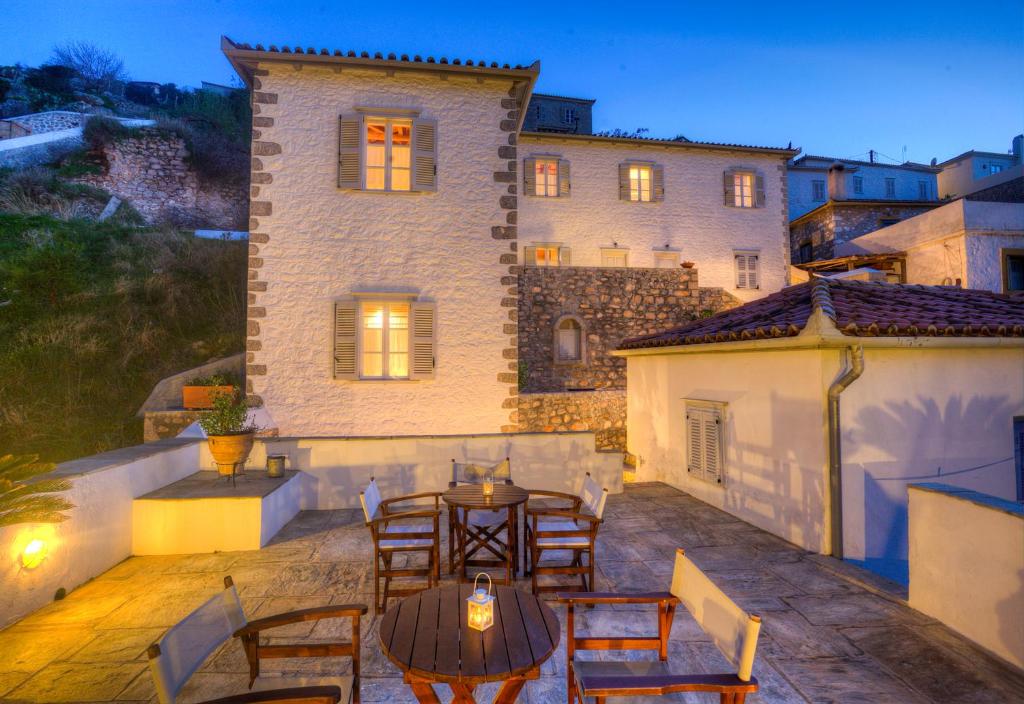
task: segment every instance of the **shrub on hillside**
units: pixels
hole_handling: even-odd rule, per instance
[[[4,101],[9,91],[12,83],[8,80],[0,77],[0,102]]]
[[[118,120],[108,117],[93,114],[86,122],[83,128],[83,138],[90,148],[97,150],[129,135],[132,130]]]
[[[72,80],[79,74],[72,68],[60,65],[45,65],[38,68],[30,69],[27,73],[25,81],[29,86],[48,93],[69,94],[73,91]]]
[[[189,121],[173,118],[162,118],[157,121],[157,129],[177,135],[185,141],[189,154],[189,161],[200,176],[213,180],[229,180],[246,178],[249,166],[249,155],[246,145],[201,120]]]

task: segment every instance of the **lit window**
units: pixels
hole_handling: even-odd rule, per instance
[[[754,207],[754,174],[750,172],[736,172],[732,174],[733,196],[733,205],[737,207],[750,208]]]
[[[680,266],[680,256],[678,252],[666,251],[656,251],[654,254],[655,267],[658,268],[674,269]]]
[[[602,248],[601,253],[601,258],[602,266],[607,267],[624,267],[628,266],[628,250],[619,248]]]
[[[634,202],[650,202],[652,198],[652,168],[648,165],[629,165],[629,174],[630,200]]]
[[[400,379],[409,377],[409,326],[410,304],[406,302],[364,302],[361,306],[361,378]]]
[[[412,120],[367,118],[366,123],[366,189],[382,191],[411,191],[411,150]]]
[[[556,328],[556,359],[560,362],[576,362],[582,360],[582,329],[580,323],[572,318],[566,318],[559,323]]]
[[[999,164],[990,164],[990,173],[993,174],[999,173],[1003,171],[1003,165]]]
[[[535,196],[556,197],[559,195],[558,173],[558,159],[545,159],[537,158],[535,166]]]
[[[815,202],[823,202],[825,199],[825,180],[812,180],[812,197]]]
[[[885,178],[885,197],[887,198],[894,199],[896,196],[896,183],[895,178]]]
[[[560,262],[560,248],[557,246],[551,246],[545,245],[535,247],[535,256],[533,262],[526,262],[539,266],[558,266]]]
[[[859,195],[863,195],[863,177],[859,176],[853,176],[853,190],[854,194]]]

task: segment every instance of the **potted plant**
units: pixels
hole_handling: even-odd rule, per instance
[[[233,393],[239,386],[236,377],[231,374],[214,374],[204,377],[196,377],[186,382],[182,389],[182,404],[184,408],[189,410],[204,409],[209,409],[213,407],[213,397],[220,393]]]
[[[248,420],[248,411],[260,404],[250,404],[239,390],[233,388],[230,392],[215,393],[213,397],[212,409],[199,419],[199,424],[206,433],[210,450],[219,472],[222,476],[232,476],[241,470],[253,447],[255,434],[260,428]]]
[[[695,263],[691,261],[685,261],[681,263],[682,268],[688,269],[692,269],[695,265]]]

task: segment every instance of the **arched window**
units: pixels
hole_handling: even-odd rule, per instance
[[[564,363],[579,362],[583,360],[584,356],[583,347],[584,343],[582,326],[577,318],[570,316],[566,316],[559,320],[555,327],[555,361]]]

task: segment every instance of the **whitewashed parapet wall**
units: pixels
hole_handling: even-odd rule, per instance
[[[247,375],[251,393],[262,398],[281,435],[357,435],[495,432],[515,426],[516,402],[515,249],[514,213],[514,174],[506,174],[515,155],[515,121],[510,119],[510,79],[400,72],[388,77],[384,71],[345,67],[341,73],[313,65],[298,67],[273,63],[260,66],[254,81],[254,123]],[[337,381],[332,378],[332,309],[334,301],[356,291],[389,290],[415,291],[421,299],[436,301],[436,378],[408,382]],[[437,189],[435,193],[387,194],[338,189],[338,117],[366,106],[420,110],[421,117],[437,120]],[[503,182],[496,177],[500,171],[511,177]]]
[[[576,266],[601,266],[601,249],[617,244],[629,250],[628,266],[655,267],[654,249],[668,245],[679,252],[682,261],[694,261],[700,272],[701,287],[720,287],[742,301],[752,300],[785,287],[789,261],[785,157],[780,155],[693,148],[648,146],[539,137],[521,134],[519,150],[520,161],[531,156],[555,155],[570,162],[571,196],[549,198],[524,195],[520,198],[519,233],[520,250],[534,242],[563,243],[571,248],[571,263]],[[664,201],[641,203],[619,200],[619,164],[627,161],[653,162],[664,167]],[[764,175],[766,202],[763,208],[737,208],[724,205],[723,174],[728,168],[751,167]],[[758,250],[762,282],[759,289],[736,289],[734,251]]]

